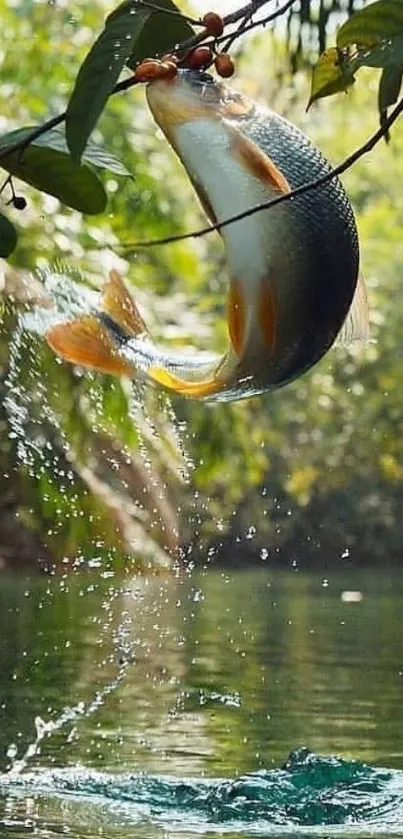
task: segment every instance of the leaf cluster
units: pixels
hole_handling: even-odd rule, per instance
[[[310,104],[319,99],[346,90],[354,84],[357,72],[363,67],[379,68],[381,72],[378,90],[378,107],[381,124],[385,121],[388,109],[396,103],[401,89],[403,70],[403,3],[399,0],[379,0],[355,12],[337,31],[336,46],[326,49],[321,55],[313,70]]]
[[[55,127],[65,120],[65,129],[25,127],[0,136],[0,166],[9,173],[0,190],[0,195],[11,187],[11,199],[7,202],[17,209],[25,209],[26,203],[22,196],[16,196],[12,181],[14,177],[31,186],[58,199],[68,207],[89,215],[99,214],[105,210],[108,198],[104,185],[96,170],[101,169],[119,176],[130,176],[126,166],[105,150],[88,141],[123,69],[135,67],[147,54],[157,54],[192,36],[195,32],[171,0],[158,0],[158,7],[153,8],[140,0],[125,0],[106,19],[103,31],[91,48],[80,68],[65,113],[51,121]],[[1,212],[0,217],[0,256],[8,257],[17,245],[17,232],[11,221]]]

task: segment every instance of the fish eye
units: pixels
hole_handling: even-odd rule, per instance
[[[200,82],[204,85],[214,85],[215,81],[215,79],[209,73],[205,72],[201,72],[197,75],[199,75]]]
[[[206,85],[211,85],[212,87],[215,83],[215,79],[209,73],[201,71],[184,68],[185,69],[179,69],[178,73],[182,76],[184,80],[194,87],[202,87]]]
[[[178,71],[183,81],[190,86],[193,90],[197,91],[198,96],[207,104],[217,104],[221,99],[222,93],[221,86],[214,77],[207,72],[185,68]]]

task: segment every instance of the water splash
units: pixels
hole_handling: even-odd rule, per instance
[[[199,834],[226,833],[254,836],[294,835],[314,829],[315,835],[330,835],[401,834],[403,827],[403,772],[371,767],[357,761],[342,760],[335,757],[319,757],[306,749],[299,749],[291,754],[283,768],[259,771],[233,779],[188,779],[153,777],[140,774],[116,775],[86,770],[80,767],[56,771],[43,770],[16,776],[10,774],[0,775],[0,794],[18,797],[39,796],[43,799],[56,798],[68,806],[68,801],[83,805],[83,815],[92,807],[99,812],[99,822],[132,825],[155,825],[167,830],[195,832]]]

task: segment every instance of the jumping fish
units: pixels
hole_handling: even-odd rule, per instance
[[[229,275],[228,316],[229,346],[223,357],[170,351],[158,346],[151,338],[136,305],[117,271],[112,271],[104,287],[100,310],[67,323],[56,324],[47,332],[47,342],[63,359],[95,370],[129,376],[143,375],[176,393],[203,400],[232,401],[274,390],[294,380],[314,365],[335,343],[366,337],[368,316],[365,289],[359,274],[359,244],[352,207],[340,181],[334,177],[324,185],[223,227],[220,232],[224,244]],[[211,223],[221,222],[328,173],[330,165],[310,140],[290,122],[229,89],[204,72],[183,70],[173,79],[152,81],[147,88],[147,100],[154,118],[180,159]]]

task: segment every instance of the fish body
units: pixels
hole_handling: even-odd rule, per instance
[[[169,389],[194,398],[214,400],[233,400],[253,396],[281,387],[305,372],[327,352],[342,329],[355,335],[366,331],[366,302],[359,276],[359,251],[357,231],[351,205],[340,181],[335,177],[320,187],[285,201],[271,209],[262,210],[223,227],[220,232],[225,249],[229,280],[227,313],[229,345],[223,357],[170,352],[155,345],[134,303],[118,274],[112,271],[104,292],[101,310],[97,315],[53,327],[46,336],[51,346],[66,359],[95,368],[132,375],[140,372]],[[182,162],[211,222],[221,222],[328,173],[331,166],[305,134],[285,119],[231,91],[205,73],[181,70],[174,79],[154,81],[147,88],[147,101],[154,118]],[[94,347],[99,340],[103,345],[91,364],[90,344]],[[73,351],[80,344],[81,358]]]

